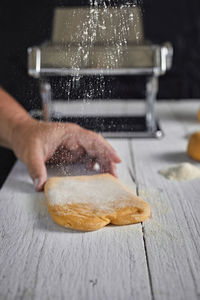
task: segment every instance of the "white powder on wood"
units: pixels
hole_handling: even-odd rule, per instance
[[[176,180],[180,181],[196,179],[196,178],[200,178],[200,169],[197,167],[189,163],[182,163],[178,165],[176,165],[176,166],[160,170],[159,173],[161,174],[168,179],[172,180]]]

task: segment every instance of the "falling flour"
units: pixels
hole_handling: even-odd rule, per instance
[[[166,178],[172,180],[176,180],[180,181],[196,179],[196,178],[200,178],[200,169],[197,167],[189,163],[182,163],[178,165],[176,165],[176,166],[160,170],[159,173],[165,177]]]

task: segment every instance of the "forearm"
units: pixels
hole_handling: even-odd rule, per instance
[[[13,132],[16,127],[17,126],[22,123],[28,120],[31,120],[31,118],[24,108],[10,95],[0,87],[0,146],[3,146],[12,149],[12,144]]]

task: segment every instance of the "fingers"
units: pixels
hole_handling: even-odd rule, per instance
[[[116,177],[117,177],[116,166],[116,164],[110,161],[105,161],[101,163],[100,166],[100,172],[103,173],[109,173]]]
[[[47,178],[47,173],[43,155],[42,151],[39,149],[35,150],[35,151],[29,155],[28,159],[26,164],[30,175],[33,181],[35,189],[38,191],[39,191],[43,190],[45,182],[46,182]]]
[[[94,166],[97,162],[96,159],[89,157],[87,154],[80,159],[80,163],[85,164],[86,169],[90,171],[94,170]]]
[[[94,168],[95,162],[91,161],[87,161],[89,162],[85,162],[85,166],[88,171],[90,171],[94,170]]]
[[[81,147],[77,147],[76,150],[67,149],[64,145],[63,145],[59,147],[52,156],[46,163],[54,165],[62,163],[67,163],[71,164],[76,162],[81,161],[82,157],[84,157],[85,153],[85,150]]]
[[[93,132],[86,130],[84,130],[84,134],[81,136],[80,141],[82,145],[87,153],[89,157],[98,162],[100,166],[100,171],[104,173],[108,172],[117,177],[116,170],[116,163],[120,163],[121,159],[120,158],[112,147],[104,138],[97,134]]]
[[[100,168],[96,169],[96,171],[100,171],[100,173],[109,173],[116,177],[117,177],[116,166],[117,165],[109,160],[104,160],[103,162],[99,162],[98,160],[90,158],[87,156],[85,156],[85,157],[81,162],[85,164],[86,169],[90,171],[94,170],[95,163],[96,164],[98,164]]]
[[[85,155],[91,160],[97,161],[100,165],[102,171],[107,170],[111,173],[116,174],[115,170],[115,164],[121,162],[121,160],[113,148],[103,137],[96,133],[92,131],[84,129],[77,125],[68,123],[65,126],[65,134],[63,134],[62,146],[57,150],[49,161],[51,163],[71,163],[80,162]],[[87,169],[92,169],[95,163],[91,162],[87,158],[86,164]],[[58,131],[56,135],[58,137]]]
[[[93,169],[95,163],[98,162],[100,166],[100,171],[105,173],[106,172],[110,173],[116,177],[116,164],[122,161],[110,144],[102,137],[96,133],[82,128],[80,126],[68,123],[63,125],[47,123],[49,124],[40,124],[40,131],[36,128],[32,134],[28,134],[26,139],[28,140],[30,136],[36,135],[37,139],[30,138],[29,143],[29,155],[26,154],[21,150],[23,154],[22,159],[26,164],[31,177],[33,179],[36,190],[38,191],[42,190],[47,178],[47,173],[45,163],[47,161],[54,164],[61,163],[73,163],[82,160],[85,156],[90,159],[84,162],[87,168],[91,170]]]
[[[98,147],[102,147],[104,150],[104,154],[105,152],[106,157],[110,158],[113,162],[118,163],[122,162],[121,161],[121,159],[118,155],[114,149],[102,136],[98,135],[99,136],[98,141]]]
[[[86,134],[82,135],[81,142],[85,149],[88,154],[92,157],[96,157],[101,160],[102,159],[108,159],[116,163],[120,163],[121,161],[120,157],[118,155],[111,145],[106,141],[103,137],[96,133],[88,130],[84,130]]]

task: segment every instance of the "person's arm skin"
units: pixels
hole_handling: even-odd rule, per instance
[[[84,162],[88,169],[92,169],[95,163],[99,163],[101,172],[108,172],[116,176],[116,163],[122,162],[119,157],[109,143],[102,137],[94,132],[84,129],[76,124],[68,123],[40,122],[34,119],[28,114],[20,104],[1,88],[0,89],[0,145],[8,148],[14,151],[15,155],[27,166],[30,175],[33,180],[36,190],[42,190],[47,177],[45,162],[56,163],[72,163],[78,161]]]

